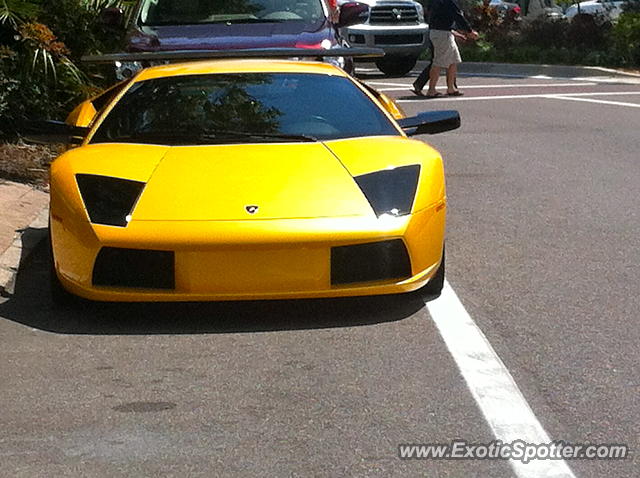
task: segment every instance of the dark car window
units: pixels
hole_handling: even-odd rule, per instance
[[[295,21],[317,21],[325,16],[320,0],[147,0],[141,11],[141,23],[148,26],[211,23],[249,23]]]
[[[128,85],[129,81],[124,81],[107,90],[92,99],[91,102],[97,112],[101,112],[124,88]]]
[[[162,78],[143,81],[133,85],[113,108],[93,136],[92,143],[115,142],[162,144],[176,145],[230,143],[294,140],[323,140],[376,135],[400,135],[395,126],[373,101],[351,81],[345,77],[316,74],[271,73],[265,74],[213,74]]]

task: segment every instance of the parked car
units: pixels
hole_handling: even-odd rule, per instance
[[[503,16],[510,12],[516,17],[520,16],[521,12],[521,7],[516,3],[509,2],[502,0],[490,0],[489,5],[497,10]]]
[[[604,0],[588,0],[570,6],[566,11],[565,14],[568,19],[573,19],[577,14],[599,15],[606,19],[612,20],[616,20],[622,12],[622,7],[625,1]]]
[[[423,8],[420,3],[410,0],[361,0],[368,6],[368,10],[363,17],[363,21],[353,25],[342,28],[342,36],[347,39],[348,43],[356,48],[364,46],[380,48],[385,51],[385,56],[376,61],[377,67],[384,73],[391,76],[399,76],[408,73],[415,65],[419,56],[428,46],[428,26],[425,21]],[[339,7],[343,10],[348,2],[344,0],[338,0]]]
[[[521,8],[522,16],[529,18],[544,17],[550,19],[555,19],[555,20],[564,18],[564,14],[562,8],[557,5],[554,0],[516,0],[518,4]]]
[[[368,12],[368,6],[357,2],[347,2],[342,5],[339,14],[333,0],[254,0],[241,2],[186,0],[138,0],[126,25],[127,31],[124,50],[128,52],[147,52],[189,50],[205,50],[267,48],[332,48],[341,46],[345,43],[340,36],[339,29],[361,21]],[[117,78],[122,79],[130,77],[145,65],[121,61],[116,67]],[[107,9],[102,17],[109,23],[124,23],[123,14],[116,9]],[[344,59],[327,59],[349,69]]]

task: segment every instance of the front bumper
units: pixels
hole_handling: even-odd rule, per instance
[[[343,29],[342,33],[352,47],[372,47],[384,49],[386,55],[403,56],[418,56],[421,52],[427,48],[429,40],[428,35],[428,26],[425,22],[417,25],[397,26],[386,26],[361,24]]]
[[[409,292],[424,286],[435,273],[441,260],[445,223],[445,209],[443,201],[411,215],[398,218],[378,219],[374,217],[358,217],[280,220],[172,222],[133,221],[125,228],[92,225],[86,222],[73,223],[52,215],[51,231],[56,272],[64,287],[78,296],[97,301],[194,301],[311,298],[370,295]],[[94,269],[97,257],[104,248],[141,249],[155,251],[170,251],[175,260],[173,289],[164,289],[95,285]],[[336,283],[332,278],[332,251],[341,246],[374,243],[400,240],[406,248],[410,263],[406,276],[364,282]]]

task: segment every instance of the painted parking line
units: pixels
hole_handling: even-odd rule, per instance
[[[640,108],[640,104],[636,103],[632,103],[615,101],[601,100],[570,96],[568,95],[548,95],[547,98],[552,99],[573,101],[582,102],[601,104],[619,106],[629,107]]]
[[[485,336],[467,312],[449,283],[445,281],[442,293],[438,299],[426,303],[429,312],[481,411],[492,430],[496,439],[508,443],[519,440],[535,444],[546,444],[552,441],[536,417],[510,373]],[[534,460],[526,464],[512,459],[510,464],[518,478],[576,478],[564,460]]]
[[[570,97],[599,96],[640,95],[640,91],[634,90],[636,91],[612,92],[600,92],[578,93],[568,93],[560,95],[540,94],[508,95],[482,96],[468,97],[460,97],[450,98],[445,96],[441,98],[429,99],[422,98],[410,99],[399,99],[395,102],[402,103],[408,103],[429,101],[430,102],[436,102],[453,101],[457,102],[462,101],[485,101],[517,99],[535,99],[539,98],[554,99],[555,96]]]
[[[377,87],[378,86],[389,86],[400,87],[404,87],[406,88],[411,86],[411,82],[404,84],[406,83],[393,83],[389,82],[369,81],[365,81],[368,85]]]
[[[598,83],[590,82],[574,82],[572,83],[543,83],[515,84],[503,84],[481,85],[465,85],[463,89],[484,89],[507,88],[530,88],[534,87],[539,88],[562,87],[573,87],[594,86]],[[382,92],[389,91],[397,91],[408,90],[411,85],[402,85],[402,88],[398,87],[388,88],[387,87],[381,88],[377,88],[377,90]],[[442,86],[437,88],[444,91],[446,86]],[[378,85],[371,82],[370,85]]]

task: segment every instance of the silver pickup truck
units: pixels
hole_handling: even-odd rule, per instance
[[[341,35],[352,47],[360,47],[364,46],[382,48],[385,52],[385,56],[376,61],[377,67],[385,74],[391,76],[400,76],[409,72],[415,65],[420,54],[428,46],[428,26],[425,22],[423,8],[421,4],[412,0],[358,0],[362,3],[369,5],[369,13],[365,22],[341,29]],[[345,4],[348,0],[338,0],[338,5]]]

